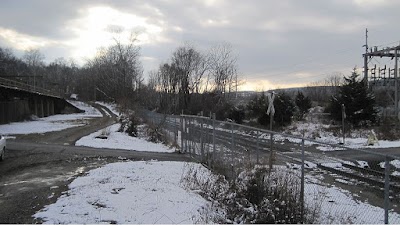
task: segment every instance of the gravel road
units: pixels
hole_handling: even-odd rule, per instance
[[[84,174],[91,169],[97,168],[108,163],[127,160],[146,160],[191,161],[190,157],[177,153],[163,153],[139,152],[111,149],[98,149],[86,147],[78,147],[73,144],[81,137],[108,126],[114,123],[116,119],[115,116],[111,117],[107,117],[103,110],[105,110],[112,114],[108,109],[99,105],[94,106],[99,109],[103,114],[102,118],[91,119],[89,124],[85,126],[72,128],[61,131],[47,133],[43,135],[38,134],[24,135],[18,135],[15,140],[8,140],[7,145],[6,159],[0,163],[0,223],[42,223],[31,216],[47,205],[55,202],[62,193],[68,190],[68,185],[75,178]]]

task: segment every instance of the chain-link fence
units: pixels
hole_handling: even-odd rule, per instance
[[[223,174],[229,179],[236,179],[240,172],[252,168],[256,165],[266,165],[269,169],[289,171],[297,177],[301,193],[299,197],[303,205],[303,209],[312,210],[319,219],[314,221],[321,223],[400,223],[400,158],[390,155],[363,149],[352,149],[340,144],[328,143],[305,138],[242,125],[226,121],[219,121],[209,117],[185,115],[175,116],[146,112],[145,116],[148,122],[163,128],[171,142],[177,145],[182,153],[190,154],[193,158],[219,173]]]

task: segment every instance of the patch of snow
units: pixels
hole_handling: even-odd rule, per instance
[[[201,218],[201,211],[209,207],[209,203],[196,193],[188,191],[181,187],[180,182],[183,170],[187,163],[179,162],[148,162],[140,161],[138,162],[122,162],[109,164],[101,168],[91,170],[86,176],[75,179],[69,186],[70,190],[59,198],[56,203],[49,205],[34,215],[35,218],[41,218],[47,223],[55,224],[88,223],[112,223],[157,224],[202,223]]]
[[[125,133],[121,132],[117,132],[120,127],[120,124],[114,124],[104,129],[105,131],[101,130],[84,137],[78,140],[75,145],[78,146],[85,146],[98,148],[102,148],[121,149],[138,151],[159,152],[170,152],[170,153],[176,150],[168,147],[160,143],[153,143],[143,139],[132,137]],[[109,133],[107,139],[101,139],[95,138],[105,132]]]
[[[67,100],[67,102],[68,102],[79,109],[85,111],[84,114],[88,116],[97,117],[102,117],[101,111],[100,113],[96,108],[95,108],[84,102],[71,100]]]
[[[360,167],[365,168],[369,168],[368,162],[364,161],[357,161],[357,163],[358,163]]]
[[[305,163],[304,167],[305,165],[305,169],[306,168],[312,169],[317,168],[317,164],[313,163],[314,162],[305,161],[304,165]]]
[[[345,184],[353,184],[353,183],[343,179],[337,178],[336,177],[335,181]]]
[[[397,168],[400,168],[400,160],[394,160],[389,163],[391,164]]]
[[[120,115],[120,111],[118,110],[117,105],[113,103],[109,103],[98,101],[95,102],[95,103],[103,106],[106,107],[116,116]]]
[[[34,121],[15,122],[7,124],[0,125],[0,134],[4,135],[17,134],[45,133],[48,132],[64,130],[72,127],[83,126],[89,123],[85,120],[95,117],[101,117],[102,115],[98,110],[85,103],[76,101],[68,101],[74,103],[74,105],[80,109],[85,111],[84,113],[64,114],[60,114],[49,116],[50,117],[38,118]]]
[[[344,167],[342,165],[342,163],[338,162],[330,162],[328,163],[322,163],[321,165],[332,168],[340,168]]]
[[[320,209],[321,217],[318,223],[325,224],[353,223],[358,224],[382,224],[384,221],[384,209],[379,207],[373,206],[365,202],[356,200],[350,192],[333,186],[331,187],[324,186],[319,180],[311,176],[306,176],[305,189],[305,195],[307,204],[317,204]],[[393,212],[389,212],[389,219],[390,223],[400,223],[400,214]]]

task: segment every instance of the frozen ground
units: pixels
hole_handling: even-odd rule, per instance
[[[320,181],[324,178],[316,176],[306,176],[305,193],[307,202],[319,205],[321,212],[321,217],[319,223],[326,224],[341,224],[345,223],[366,224],[384,224],[384,209],[356,199],[351,192],[347,191],[335,186],[328,186]],[[389,222],[397,224],[400,223],[400,214],[392,212],[389,213]],[[342,183],[345,183],[349,181],[343,180]]]
[[[158,223],[168,224],[183,223],[188,224],[209,222],[213,215],[210,203],[194,192],[184,188],[184,184],[181,182],[186,170],[196,168],[198,176],[211,176],[209,171],[200,165],[193,163],[146,161],[122,162],[109,164],[103,167],[88,172],[86,176],[77,178],[69,186],[70,190],[66,192],[53,204],[49,205],[34,215],[35,218],[42,218],[45,223],[133,223],[137,224],[142,223],[151,224]],[[317,223],[330,223],[383,224],[384,212],[382,208],[373,206],[367,202],[358,200],[349,192],[333,185],[328,186],[322,182],[323,176],[315,176],[306,175],[305,196],[308,204],[315,204],[320,211],[320,217]],[[400,215],[391,211],[389,217],[391,223],[400,223]]]
[[[119,111],[117,105],[113,103],[109,103],[97,101],[95,103],[103,106],[108,108],[113,114],[117,116],[119,115]]]
[[[174,152],[175,150],[164,145],[160,143],[153,143],[149,142],[144,139],[140,138],[132,137],[127,134],[123,132],[116,132],[120,128],[120,124],[115,124],[105,129],[91,134],[78,140],[75,145],[80,146],[85,146],[98,148],[102,148],[121,149],[138,151],[159,152]],[[95,138],[102,134],[107,134],[108,139]]]
[[[136,161],[138,162],[127,162],[113,163],[91,171],[85,177],[80,177],[73,181],[69,186],[70,190],[59,198],[56,203],[48,206],[34,215],[35,218],[41,218],[47,223],[55,224],[59,223],[63,224],[80,223],[107,223],[162,224],[177,224],[182,223],[186,224],[203,223],[201,212],[209,207],[208,202],[196,193],[188,191],[182,188],[180,182],[184,170],[188,163],[178,162]],[[192,166],[201,167],[199,164],[190,163]]]
[[[64,114],[60,114],[42,118],[34,117],[32,121],[15,122],[13,123],[0,125],[0,134],[6,135],[20,134],[43,133],[54,131],[58,131],[73,127],[82,126],[87,124],[86,120],[95,117],[101,117],[102,115],[98,110],[87,104],[82,102],[74,101],[68,101],[80,109],[85,111],[84,113]]]
[[[317,123],[319,121],[306,120],[308,121],[298,121],[287,127],[285,133],[286,133],[301,137],[304,133],[305,138],[333,144],[338,144],[344,142],[342,137],[335,136],[333,132],[329,131],[330,126],[325,124]],[[369,148],[373,149],[382,148],[391,148],[400,147],[400,140],[392,141],[383,140],[379,140],[376,144],[372,145],[368,145],[368,137],[371,133],[372,130],[356,130],[351,132],[351,134],[346,134],[344,146],[351,148]],[[342,148],[334,148],[321,146],[317,148],[322,151],[345,150]],[[305,143],[308,144],[313,144],[311,143]]]

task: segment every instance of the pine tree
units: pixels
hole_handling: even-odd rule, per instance
[[[290,124],[292,120],[293,114],[295,110],[295,106],[292,99],[291,99],[289,95],[284,92],[281,92],[276,94],[274,101],[274,106],[275,110],[274,119],[273,119],[276,125],[280,126],[284,126]],[[266,103],[262,112],[259,116],[258,119],[258,123],[263,124],[261,125],[269,126],[270,116],[266,114],[267,108],[268,110],[268,106]]]
[[[298,116],[301,121],[304,117],[304,116],[308,111],[311,107],[312,106],[311,101],[309,97],[305,97],[303,93],[299,91],[296,96],[295,99],[296,106],[297,106],[299,110],[299,114]]]
[[[342,119],[342,112],[341,106],[343,103],[345,107],[346,119],[348,121],[355,126],[367,126],[376,123],[378,110],[377,111],[374,94],[368,90],[363,81],[358,79],[359,76],[354,69],[350,77],[344,77],[345,82],[340,88],[338,96],[332,96],[330,103],[329,110],[333,119],[338,120],[338,121]]]

